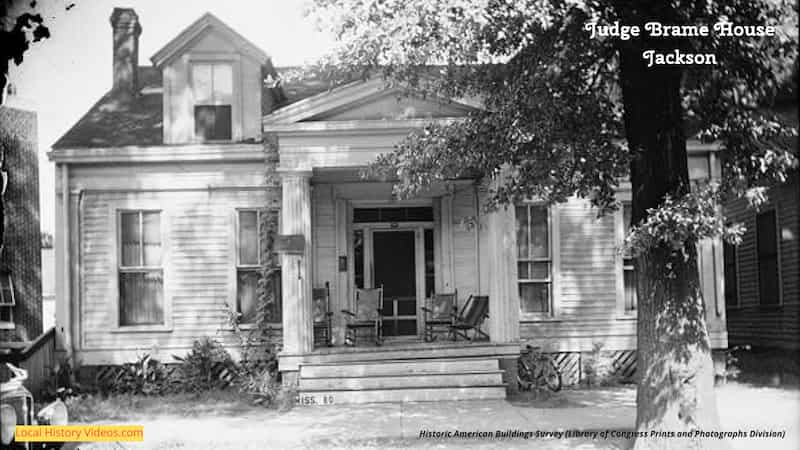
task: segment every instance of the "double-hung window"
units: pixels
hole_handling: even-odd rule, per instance
[[[265,264],[261,236],[266,219],[264,215],[270,213],[262,209],[243,209],[238,211],[236,283],[236,310],[241,314],[239,323],[248,324],[256,322],[258,310],[258,286],[262,276],[262,271]],[[271,283],[274,301],[268,308],[266,314],[269,322],[280,322],[281,318],[280,280],[279,271]]]
[[[205,141],[232,140],[233,73],[232,65],[228,63],[197,63],[192,65],[192,78],[194,97],[194,103],[195,135],[198,140]]]
[[[165,324],[162,254],[161,211],[156,211],[137,210],[119,212],[120,250],[118,273],[119,295],[118,316],[119,326],[160,325]]]
[[[758,269],[759,295],[759,301],[761,305],[780,305],[779,273],[778,258],[778,246],[776,216],[775,210],[769,210],[758,214],[756,218],[757,251]]]
[[[551,243],[551,234],[548,208],[543,205],[519,205],[515,209],[516,216],[517,246],[517,265],[518,287],[521,313],[541,313],[550,314],[552,310],[552,267],[553,263]]]
[[[727,307],[739,307],[738,284],[737,246],[724,241],[723,246],[723,257],[725,301]]]
[[[11,274],[7,272],[0,273],[0,324],[6,324],[13,325],[13,315],[15,304],[14,288]]]
[[[631,313],[636,311],[638,299],[637,294],[637,274],[634,260],[630,251],[627,250],[623,252],[622,259],[624,295],[624,313]],[[631,204],[626,202],[622,207],[622,220],[623,236],[627,236],[630,230],[632,214]]]

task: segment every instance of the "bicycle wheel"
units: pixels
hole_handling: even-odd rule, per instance
[[[551,391],[556,392],[562,388],[562,377],[560,371],[552,360],[548,358],[545,361],[541,361],[542,365],[542,371],[541,376],[546,385]]]
[[[518,382],[518,386],[521,391],[529,391],[533,385],[535,381],[533,370],[525,360],[519,359],[517,364],[518,368],[517,378]]]

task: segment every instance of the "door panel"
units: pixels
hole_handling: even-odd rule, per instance
[[[415,231],[373,231],[372,237],[373,245],[373,260],[374,286],[384,286],[384,301],[382,313],[383,317],[384,336],[408,336],[417,334],[416,318],[417,304],[416,272],[415,267]]]

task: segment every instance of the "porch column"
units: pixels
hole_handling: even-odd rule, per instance
[[[515,279],[516,269],[516,239],[514,207],[510,206],[506,209],[500,209],[489,214],[487,218],[488,226],[489,280],[489,308],[488,331],[491,341],[505,343],[518,341],[520,337],[519,332],[519,317],[520,303]]]
[[[283,352],[289,354],[299,354],[309,352],[313,349],[312,299],[311,260],[312,245],[311,238],[311,190],[310,183],[311,171],[287,171],[281,173],[282,181],[282,220],[281,235],[302,235],[305,239],[304,254],[281,253],[282,276]]]

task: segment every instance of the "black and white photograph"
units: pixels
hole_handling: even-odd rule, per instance
[[[800,140],[798,136],[799,0],[0,0],[0,450],[354,449],[800,449]]]

